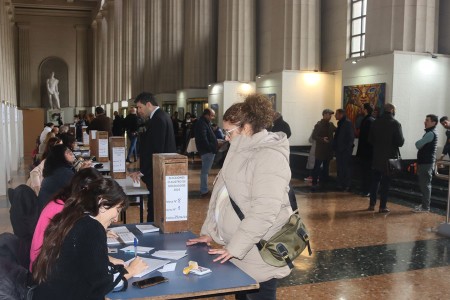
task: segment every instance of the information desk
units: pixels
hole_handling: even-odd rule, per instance
[[[175,271],[162,273],[154,271],[140,278],[130,278],[127,290],[123,292],[109,293],[106,297],[112,299],[176,299],[237,292],[238,291],[251,290],[259,288],[259,284],[252,278],[230,262],[222,264],[218,262],[212,262],[215,256],[207,254],[209,247],[204,244],[199,244],[191,246],[186,246],[186,241],[197,236],[190,232],[168,234],[154,233],[149,233],[143,234],[133,225],[126,225],[129,230],[135,234],[139,241],[139,246],[146,246],[156,248],[148,254],[139,254],[139,256],[152,258],[151,254],[157,250],[183,250],[187,249],[187,256],[176,261],[176,267]],[[164,283],[142,289],[133,286],[132,282],[150,277],[162,275],[170,280]],[[213,272],[202,276],[192,274],[184,275],[181,270],[188,265],[190,260],[197,261],[200,266],[206,267],[211,269]],[[125,253],[119,250],[117,254],[109,254],[115,257],[126,261],[134,257],[134,253]],[[125,247],[125,245],[116,246],[117,250]]]

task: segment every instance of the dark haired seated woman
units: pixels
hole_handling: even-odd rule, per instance
[[[127,198],[120,186],[113,179],[100,179],[90,183],[72,199],[66,202],[64,209],[54,217],[45,231],[44,240],[41,251],[33,265],[33,279],[38,285],[34,291],[33,300],[41,300],[63,299],[67,300],[90,299],[104,299],[106,294],[110,292],[119,281],[130,278],[148,268],[141,258],[134,259],[127,268],[118,268],[109,262],[107,246],[106,229],[111,223],[116,221],[121,210],[127,206]],[[118,278],[113,281],[114,273],[116,269],[120,270]]]
[[[32,271],[32,265],[40,252],[43,241],[45,231],[52,218],[58,213],[62,211],[65,203],[70,201],[70,199],[74,199],[79,192],[86,188],[90,182],[104,178],[96,169],[91,168],[87,168],[81,170],[75,174],[69,184],[64,188],[45,206],[40,215],[33,236],[30,252],[30,271]]]

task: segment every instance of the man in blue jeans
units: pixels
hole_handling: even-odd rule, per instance
[[[125,126],[127,131],[127,135],[130,141],[130,144],[126,160],[126,162],[131,163],[131,162],[130,158],[133,153],[134,158],[134,162],[136,162],[137,158],[137,151],[136,146],[138,135],[138,123],[139,123],[137,114],[136,113],[136,108],[132,107],[131,107],[129,111],[129,113],[125,119]]]
[[[413,212],[429,212],[430,208],[431,188],[431,183],[434,164],[436,159],[437,141],[437,134],[435,131],[438,120],[438,116],[431,114],[427,115],[424,123],[425,127],[425,133],[422,138],[415,143],[416,148],[418,149],[417,158],[417,165],[418,167],[417,172],[419,185],[422,195],[422,205],[416,206]]]
[[[202,116],[198,119],[195,125],[194,131],[195,139],[196,146],[198,151],[201,156],[202,162],[201,174],[200,191],[201,197],[209,197],[208,184],[208,174],[212,166],[216,152],[217,154],[218,142],[211,125],[211,121],[215,118],[215,113],[213,109],[208,108],[203,111]]]

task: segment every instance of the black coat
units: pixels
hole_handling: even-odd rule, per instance
[[[86,131],[89,135],[90,130],[104,131],[108,132],[108,137],[112,136],[112,123],[111,119],[104,114],[100,114],[95,117],[89,125]]]
[[[113,122],[112,131],[113,136],[123,136],[124,134],[124,120],[121,116],[118,115],[114,118]]]
[[[151,186],[153,177],[153,171],[152,156],[156,153],[176,153],[176,147],[172,121],[167,113],[160,108],[155,111],[155,112],[152,118],[145,123],[146,130],[140,136],[140,172],[144,175],[142,179],[147,186]]]
[[[333,148],[335,152],[344,153],[352,152],[354,144],[354,139],[355,135],[352,123],[345,117],[338,121],[338,127],[337,127],[333,141]]]
[[[392,158],[396,158],[399,152],[399,147],[403,146],[404,140],[401,124],[396,120],[392,114],[387,112],[374,121],[371,127],[369,135],[369,141],[373,146],[373,155],[372,168],[381,172],[387,173],[388,159]]]
[[[273,126],[270,131],[275,132],[284,132],[287,136],[288,139],[291,135],[291,130],[289,124],[285,121],[284,120],[282,116],[281,116],[273,122]]]
[[[128,114],[124,120],[125,129],[126,129],[128,137],[133,136],[137,133],[139,125],[139,119],[137,115],[135,114],[130,114],[132,113]]]
[[[370,144],[368,140],[370,131],[372,124],[375,120],[375,118],[370,115],[368,115],[363,118],[360,127],[359,139],[358,143],[357,156],[358,157],[364,160],[372,160],[373,152],[373,148],[372,144]]]
[[[209,120],[202,116],[196,122],[194,129],[195,140],[197,149],[200,155],[208,153],[217,153],[218,148],[218,144],[217,139],[213,131]]]

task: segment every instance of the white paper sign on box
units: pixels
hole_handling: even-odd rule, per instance
[[[172,175],[170,176],[166,176],[166,222],[175,221],[183,221],[187,220],[188,204],[188,175]]]

